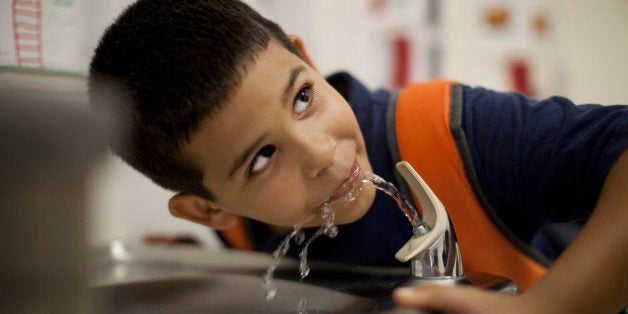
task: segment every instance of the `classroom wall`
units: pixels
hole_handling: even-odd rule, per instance
[[[556,94],[568,96],[577,103],[593,102],[606,104],[623,103],[628,102],[628,91],[624,87],[628,72],[628,64],[626,57],[628,50],[628,1],[614,0],[590,1],[585,0],[509,1],[462,1],[444,0],[446,25],[443,31],[447,37],[445,47],[446,54],[443,65],[443,76],[455,78],[466,82],[493,87],[499,89],[508,89],[504,65],[508,59],[521,56],[530,60],[533,66],[534,87],[538,92],[536,96],[544,97]],[[477,16],[482,8],[496,3],[518,8],[518,14],[513,17],[519,21],[536,12],[544,12],[549,17],[548,34],[542,38],[534,37],[529,27],[524,30],[520,22],[517,30],[513,32],[518,40],[510,38],[500,38],[504,34],[494,33],[482,39],[478,38],[483,30],[473,26],[473,15]]]
[[[471,85],[479,85],[500,90],[517,90],[512,82],[513,70],[512,62],[520,62],[527,71],[527,87],[533,96],[543,97],[554,94],[566,95],[579,102],[628,103],[628,90],[624,87],[628,72],[626,57],[628,53],[628,0],[545,0],[524,1],[512,0],[425,0],[421,1],[409,0],[247,0],[251,5],[267,16],[276,20],[289,33],[299,34],[303,39],[319,71],[325,74],[340,70],[347,70],[360,77],[369,88],[393,88],[404,81],[424,80],[434,78],[453,78]],[[209,247],[219,247],[216,237],[204,227],[171,217],[165,204],[172,193],[159,188],[114,157],[108,157],[98,169],[92,180],[90,214],[90,243],[101,243],[116,239],[138,240],[149,231],[170,235],[191,234]],[[99,1],[44,1],[45,7],[57,15],[45,15],[48,23],[75,21],[75,25],[63,24],[66,32],[50,27],[48,42],[67,43],[64,49],[72,48],[71,53],[52,52],[58,62],[47,70],[84,74],[93,48],[101,32],[131,0]],[[10,7],[7,1],[0,4],[0,67],[5,69],[14,67],[13,35],[10,31]],[[510,15],[503,27],[494,28],[484,22],[488,11],[495,7],[507,10]],[[534,18],[540,11],[547,19],[545,36],[535,35]],[[411,70],[406,73],[400,71],[399,66],[405,64]]]

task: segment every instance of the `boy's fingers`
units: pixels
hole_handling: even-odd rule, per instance
[[[406,287],[397,289],[393,293],[393,299],[399,306],[406,307],[410,307],[425,311],[430,311],[446,313],[478,313],[482,311],[480,307],[487,297],[490,298],[487,293],[475,288],[462,287],[450,287],[434,285],[427,285],[419,287]]]

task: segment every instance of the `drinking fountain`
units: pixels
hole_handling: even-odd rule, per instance
[[[411,276],[400,285],[405,286],[414,286],[428,284],[459,285],[470,285],[500,292],[505,294],[516,295],[518,291],[516,284],[511,280],[501,276],[490,274],[464,271],[463,262],[455,232],[446,209],[434,193],[408,162],[402,161],[396,164],[396,168],[418,200],[422,209],[422,220],[424,224],[413,228],[413,236],[395,255],[396,259],[402,262],[410,261]]]

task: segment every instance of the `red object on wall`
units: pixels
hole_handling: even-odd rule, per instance
[[[392,87],[392,88],[396,88],[401,87],[405,85],[409,82],[410,75],[411,55],[411,44],[407,37],[403,36],[399,36],[392,40],[393,58]]]
[[[12,9],[13,31],[15,45],[16,59],[17,66],[27,66],[44,67],[43,55],[42,32],[41,27],[42,17],[41,0],[12,0]]]
[[[372,0],[370,4],[370,11],[373,13],[381,13],[385,8],[386,4],[386,0]]]
[[[509,63],[509,74],[511,85],[512,90],[523,94],[530,97],[534,96],[530,87],[530,79],[529,81],[530,74],[529,67],[527,62],[523,60],[515,60]]]

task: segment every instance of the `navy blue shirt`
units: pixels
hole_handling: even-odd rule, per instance
[[[583,224],[591,214],[607,174],[612,166],[628,145],[628,106],[577,105],[562,97],[553,97],[540,101],[531,100],[518,93],[499,93],[481,88],[465,88],[463,95],[463,127],[478,180],[489,203],[506,226],[524,242],[531,243],[550,258],[555,259],[573,235],[572,230]],[[559,222],[569,224],[552,224]]]
[[[539,230],[553,222],[583,222],[588,218],[594,206],[608,171],[628,145],[628,106],[575,105],[566,98],[555,97],[542,101],[535,101],[515,93],[500,93],[480,88],[464,87],[462,127],[470,150],[472,162],[482,191],[495,213],[512,232],[524,242],[536,244],[548,256],[547,240]],[[393,254],[411,238],[411,225],[394,201],[382,192],[378,192],[371,208],[362,218],[351,224],[339,226],[339,234],[333,239],[321,236],[311,244],[308,255],[310,259],[369,265],[399,265]],[[371,92],[347,73],[337,73],[328,78],[329,83],[340,90],[353,108],[365,140],[368,156],[375,174],[396,185],[393,162],[387,145],[386,132],[386,109],[391,93],[385,90]],[[261,223],[250,221],[250,233],[259,250],[269,252],[275,251],[284,236],[271,236]],[[287,255],[296,258],[301,248],[293,244]],[[316,228],[306,228],[306,236],[310,237]]]

